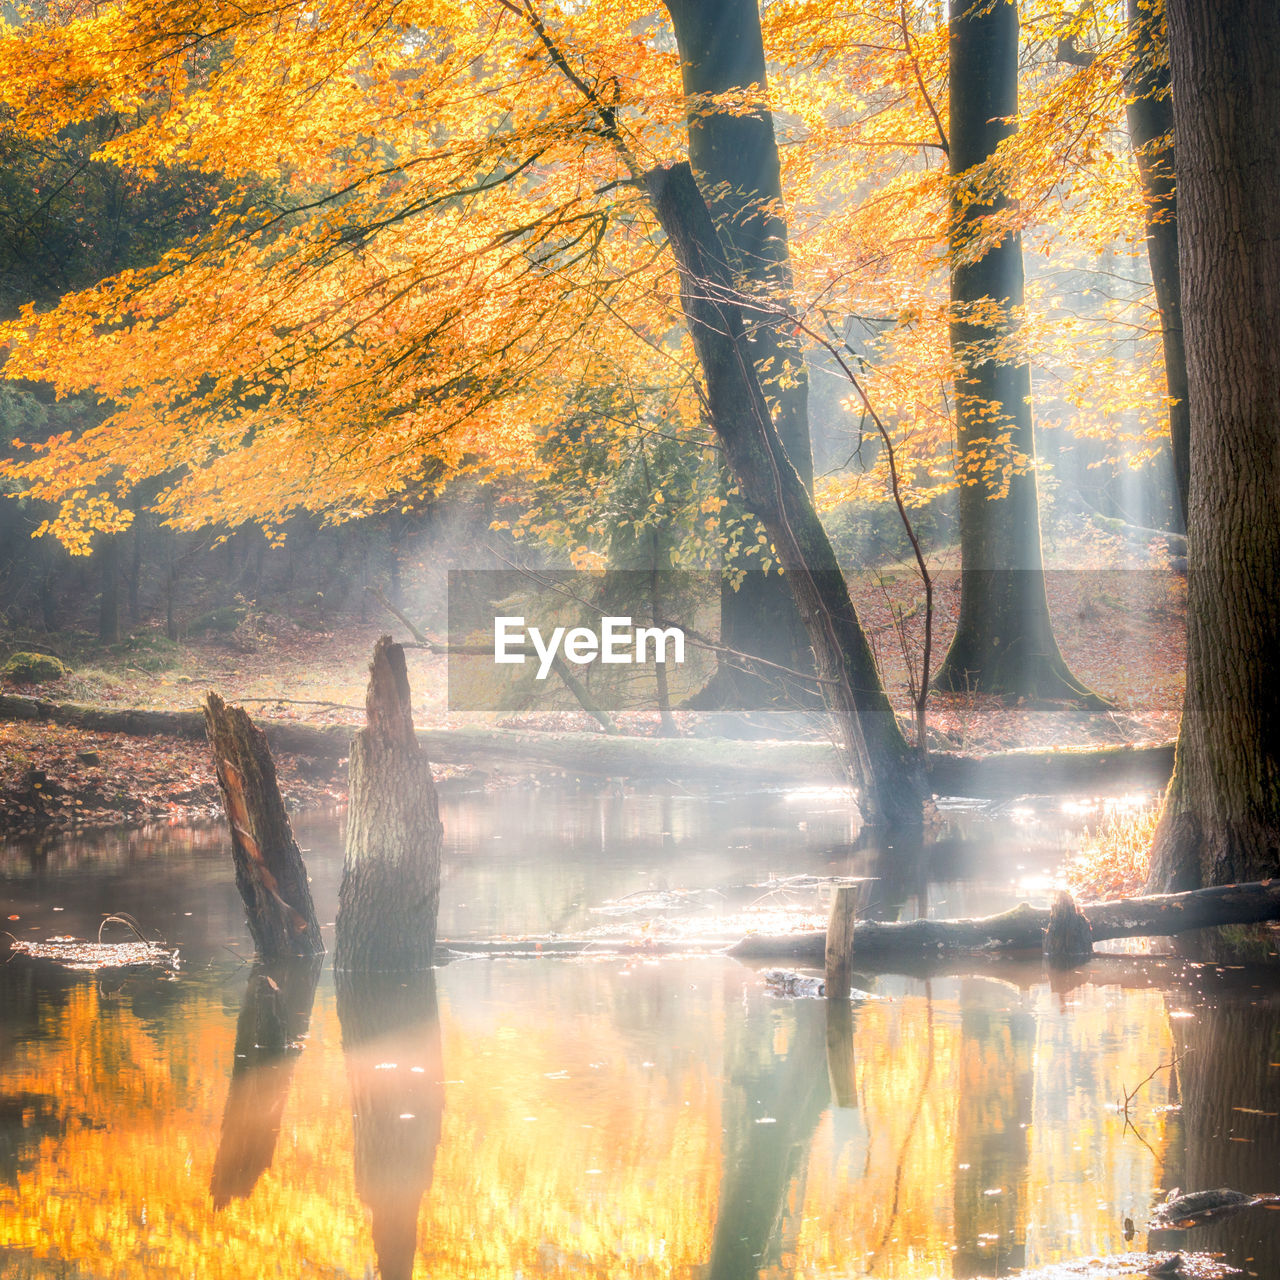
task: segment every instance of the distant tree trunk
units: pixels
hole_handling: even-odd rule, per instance
[[[787,308],[791,303],[792,283],[786,220],[782,215],[780,164],[772,114],[765,98],[766,72],[758,0],[664,0],[675,30],[688,109],[689,154],[694,173],[708,203],[738,287]],[[790,589],[779,575],[752,572],[735,589],[726,583],[721,596],[721,641],[726,647],[797,670],[813,670],[806,635]],[[784,323],[750,320],[747,343],[786,454],[806,488],[812,485],[812,460],[807,407],[808,381],[803,351]],[[722,662],[713,684],[691,705],[735,707],[769,705],[783,696],[773,683]],[[756,85],[759,94],[750,111],[717,109],[707,103],[716,95],[747,90]]]
[[[950,171],[957,180],[953,186],[950,235],[952,320],[951,343],[956,368],[958,512],[961,553],[961,602],[956,634],[934,682],[939,689],[1096,700],[1069,672],[1053,634],[1043,574],[1029,365],[991,348],[1016,336],[1024,295],[1021,234],[1011,232],[974,262],[966,257],[984,220],[1010,207],[1002,190],[990,191],[990,177],[975,184],[971,171],[989,159],[1014,127],[1007,119],[1017,113],[1018,12],[1011,0],[950,0]]]
[[[849,596],[847,585],[808,492],[781,447],[751,361],[744,358],[745,326],[722,248],[704,200],[686,163],[654,169],[644,176],[655,212],[673,247],[680,272],[682,304],[705,380],[713,427],[746,498],[773,540],[810,637],[825,698],[836,720],[849,773],[861,790],[865,814],[892,825],[919,825],[924,781],[919,761],[905,742],[882,686],[871,651]]]
[[[103,535],[98,554],[101,588],[99,604],[99,641],[104,644],[117,644],[121,639],[119,609],[119,566],[120,552],[119,535],[108,533]]]
[[[231,833],[237,887],[245,905],[249,928],[260,959],[268,962],[295,956],[321,955],[325,950],[311,897],[305,865],[293,836],[278,787],[274,763],[264,734],[241,707],[228,707],[215,692],[207,695],[204,710],[208,736]]]
[[[444,1071],[434,974],[429,968],[416,972],[358,973],[341,969],[336,974],[337,1006],[350,1091],[354,1133],[354,1171],[357,1194],[370,1211],[373,1241],[380,1280],[412,1280],[417,1240],[417,1223],[422,1197],[431,1188],[444,1108]],[[340,924],[338,950],[343,946]]]
[[[375,646],[366,701],[367,724],[352,741],[345,859],[336,929],[335,968],[366,972],[418,970],[431,966],[438,906],[442,836],[436,793],[429,762],[416,740],[410,704],[410,692],[403,649],[384,635]]]
[[[141,619],[140,585],[145,546],[146,528],[146,515],[141,511],[135,510],[130,562],[127,585],[128,614],[132,625],[137,626]]]
[[[1280,475],[1280,195],[1280,7],[1271,0],[1169,0],[1168,12],[1178,154],[1180,259],[1192,429],[1188,543],[1188,677],[1175,768],[1155,838],[1149,886],[1176,889],[1280,875],[1280,519],[1276,506]]]
[[[1185,531],[1190,469],[1190,415],[1182,321],[1181,287],[1178,263],[1178,233],[1173,110],[1166,24],[1162,0],[1128,0],[1128,24],[1132,41],[1132,61],[1127,71],[1127,121],[1143,187],[1148,255],[1161,327],[1167,392],[1172,402],[1169,409],[1170,444],[1177,490],[1176,528]]]

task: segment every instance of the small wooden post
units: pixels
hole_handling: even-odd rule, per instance
[[[825,992],[828,999],[848,999],[851,991],[857,885],[840,885],[835,888],[825,944]]]
[[[237,886],[246,909],[248,925],[261,961],[270,962],[295,956],[319,955],[325,951],[307,880],[306,868],[292,832],[278,787],[274,763],[264,734],[241,707],[228,707],[216,693],[209,692],[204,708],[207,731],[230,828]]]

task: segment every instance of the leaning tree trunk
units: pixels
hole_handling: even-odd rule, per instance
[[[321,954],[325,950],[311,897],[305,865],[293,836],[278,787],[274,763],[265,736],[241,707],[228,707],[216,693],[209,692],[204,707],[206,727],[231,832],[236,881],[259,958],[266,963],[290,957]]]
[[[1280,352],[1275,336],[1280,326],[1280,129],[1280,8],[1271,0],[1170,0],[1168,10],[1179,172],[1180,257],[1193,433],[1188,531],[1188,609],[1187,686],[1175,767],[1155,839],[1149,883],[1155,889],[1177,889],[1280,874],[1280,520],[1275,503],[1280,487]]]
[[[350,758],[349,803],[344,866],[336,928],[335,967],[360,971],[424,969],[432,963],[439,892],[442,833],[430,763],[416,740],[410,705],[410,693],[403,649],[384,635],[375,646],[366,701],[367,725],[353,739]]]
[[[1177,519],[1184,530],[1189,496],[1190,454],[1190,417],[1178,255],[1178,234],[1173,107],[1164,6],[1161,0],[1128,0],[1128,23],[1132,44],[1132,59],[1126,74],[1127,120],[1142,185],[1148,255],[1161,329],[1169,408],[1170,445],[1177,492]]]
[[[682,305],[705,380],[710,421],[746,499],[774,542],[809,635],[825,700],[836,719],[850,775],[862,791],[863,809],[868,818],[894,825],[919,824],[924,783],[919,761],[904,740],[880,680],[874,658],[849,596],[847,585],[809,494],[781,446],[745,343],[745,326],[732,278],[710,215],[687,163],[651,169],[644,177],[655,212],[672,245],[679,268]]]
[[[789,309],[793,287],[786,222],[782,214],[780,163],[772,115],[766,97],[767,80],[758,0],[663,0],[674,25],[688,110],[689,155],[694,173],[707,201],[737,285],[746,292],[766,300],[770,309]],[[727,648],[795,670],[813,670],[804,628],[788,585],[780,575],[751,572],[734,588],[726,582],[721,597],[721,641]],[[807,407],[808,383],[803,353],[789,325],[777,318],[754,321],[747,331],[747,345],[786,454],[806,487],[812,484],[812,460]],[[705,708],[766,705],[795,694],[795,682],[789,682],[790,695],[770,681],[723,661],[714,680],[691,704]],[[716,107],[716,95],[752,93],[750,109]]]
[[[1003,351],[1015,339],[1025,295],[1020,233],[1009,232],[974,259],[976,239],[1012,204],[987,164],[1014,127],[1009,121],[1017,113],[1018,10],[1009,0],[951,0],[949,160],[953,177],[950,234],[952,323],[951,342],[956,369],[958,514],[961,555],[961,602],[956,634],[934,682],[939,689],[1096,700],[1069,672],[1053,634],[1043,574],[1029,365]]]

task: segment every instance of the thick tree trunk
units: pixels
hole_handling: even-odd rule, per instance
[[[271,1165],[296,1062],[306,1036],[322,959],[315,956],[256,966],[250,976],[238,1018],[231,1078],[210,1188],[215,1210],[226,1206],[232,1199],[248,1197],[261,1176]]]
[[[1280,920],[1280,880],[1222,886],[1190,892],[1087,903],[1080,907],[1091,928],[1093,941],[1135,936],[1164,936],[1201,928]],[[870,958],[900,955],[928,955],[939,957],[948,952],[1042,950],[1052,911],[1024,903],[1009,911],[985,918],[947,920],[919,919],[904,922],[859,920],[854,928],[853,967]],[[826,938],[825,930],[784,935],[752,935],[735,946],[730,954],[749,959],[786,958],[824,963]]]
[[[1280,477],[1280,197],[1280,8],[1271,0],[1169,0],[1168,11],[1178,157],[1181,280],[1193,430],[1188,528],[1188,679],[1175,769],[1155,839],[1149,884],[1152,889],[1179,889],[1280,874],[1280,522],[1276,505]]]
[[[274,764],[265,736],[241,707],[228,707],[215,692],[206,697],[204,712],[208,735],[231,832],[236,881],[259,958],[264,962],[320,954],[325,950],[311,897],[305,865],[293,836],[279,791]]]
[[[874,658],[849,596],[847,585],[808,492],[781,446],[745,344],[745,327],[735,288],[706,205],[686,163],[651,170],[644,176],[656,214],[672,245],[680,271],[682,304],[705,380],[711,423],[748,503],[770,534],[808,631],[825,700],[836,719],[850,775],[862,791],[863,808],[870,818],[894,825],[919,823],[923,776],[919,760],[907,746],[881,684]]]
[[[403,649],[384,635],[375,646],[366,701],[367,724],[352,741],[345,859],[337,923],[335,967],[363,972],[417,970],[431,966],[439,892],[442,833],[431,767],[415,736]]]
[[[792,284],[786,221],[782,214],[780,164],[773,120],[766,97],[766,73],[758,0],[664,0],[675,30],[688,109],[689,156],[694,173],[708,203],[737,286],[777,308],[790,308]],[[807,638],[790,589],[780,575],[751,573],[735,589],[727,582],[721,596],[721,641],[726,647],[796,670],[812,670]],[[806,488],[812,485],[812,461],[807,407],[808,381],[803,352],[785,322],[754,319],[747,330],[747,344],[786,454]],[[789,698],[775,683],[723,661],[713,683],[691,705],[708,708],[770,705]],[[752,91],[757,90],[749,111],[716,109],[714,96]]]
[[[431,1187],[444,1107],[444,1072],[434,973],[428,969],[407,973],[357,973],[340,969],[336,976],[338,1014],[349,1085],[354,1133],[354,1169],[357,1194],[370,1212],[374,1248],[380,1280],[412,1280],[417,1240],[417,1223],[422,1197]]]
[[[934,680],[938,689],[1006,693],[1035,698],[1067,698],[1098,702],[1069,672],[1053,633],[1043,575],[1029,365],[1003,351],[1017,334],[1024,289],[1021,236],[1014,231],[972,261],[974,239],[986,221],[1010,207],[1001,190],[990,191],[993,177],[972,172],[991,158],[1014,127],[1008,120],[1017,113],[1018,12],[1011,0],[951,0],[949,165],[954,179],[950,231],[952,323],[951,342],[956,371],[958,508],[962,567],[960,614],[953,642]]]
[[[1145,214],[1147,248],[1161,330],[1169,407],[1170,444],[1177,494],[1176,527],[1184,529],[1189,495],[1190,455],[1190,417],[1178,257],[1178,233],[1173,110],[1166,24],[1162,0],[1127,0],[1128,23],[1132,44],[1132,58],[1126,77],[1128,126],[1142,184]]]

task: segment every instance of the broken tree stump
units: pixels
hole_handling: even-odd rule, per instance
[[[245,906],[249,929],[260,959],[269,962],[290,957],[322,954],[325,950],[310,893],[305,865],[294,838],[279,790],[274,763],[265,736],[241,707],[229,706],[214,692],[208,693],[204,706],[207,733],[232,837],[232,851],[237,887]]]
[[[367,726],[356,734],[351,746],[349,800],[344,867],[336,926],[335,967],[361,972],[418,970],[431,966],[436,927],[442,835],[435,787],[428,758],[418,745],[412,720],[408,679],[403,649],[384,635],[375,646],[366,701]]]
[[[1071,894],[1058,890],[1051,905],[1048,924],[1044,933],[1043,952],[1049,964],[1056,967],[1071,967],[1091,957],[1093,953],[1093,930],[1089,921],[1076,904]]]

